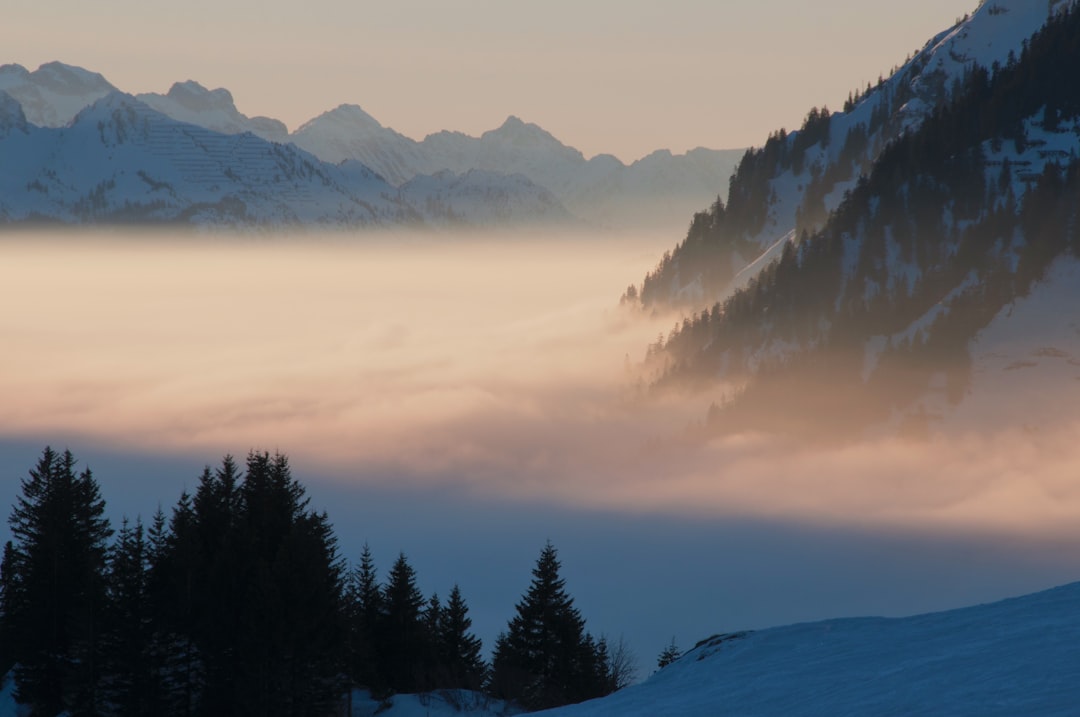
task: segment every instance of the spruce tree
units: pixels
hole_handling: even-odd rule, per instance
[[[93,714],[101,709],[100,681],[102,616],[105,598],[105,574],[107,541],[112,532],[104,515],[105,504],[89,469],[76,474],[75,459],[69,450],[60,455],[48,447],[24,481],[8,522],[14,539],[4,554],[3,634],[15,666],[16,699],[29,707],[33,715],[54,715],[66,710],[74,714]]]
[[[350,573],[346,597],[346,611],[349,639],[347,659],[349,676],[354,685],[368,687],[375,695],[385,694],[387,690],[377,651],[378,628],[381,614],[382,596],[373,556],[369,546],[365,543],[361,555],[361,563]]]
[[[104,688],[110,714],[120,717],[163,713],[163,653],[157,641],[157,620],[151,600],[149,577],[150,546],[140,519],[132,526],[125,517],[111,552],[108,579],[108,630],[103,641],[107,676]]]
[[[458,586],[454,585],[446,605],[442,612],[442,618],[437,639],[438,656],[444,672],[444,686],[455,689],[480,690],[484,682],[486,667],[481,656],[482,641],[470,632],[472,621],[468,614],[468,607]]]
[[[554,546],[549,541],[543,550],[532,573],[534,577],[526,594],[516,607],[516,614],[509,623],[507,632],[497,640],[490,683],[491,690],[501,698],[515,701],[532,710],[544,709],[578,702],[605,694],[605,684],[595,643],[585,630],[585,622],[565,589],[565,583],[559,573],[561,566]]]
[[[681,654],[673,637],[670,643],[660,654],[657,661],[658,669],[662,669],[679,659]]]
[[[424,628],[421,619],[425,601],[416,584],[416,574],[402,552],[391,568],[382,595],[383,610],[379,634],[379,653],[385,670],[389,688],[394,692],[403,693],[414,692],[418,690],[426,649]]]
[[[14,572],[14,546],[11,541],[7,541],[4,546],[3,552],[0,558],[0,680],[8,673],[14,663],[13,644],[14,637],[11,633],[6,616],[10,609],[7,605],[16,599],[17,585]]]

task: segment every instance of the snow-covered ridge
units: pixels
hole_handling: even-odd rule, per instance
[[[602,699],[538,714],[565,717],[673,715],[711,717],[718,714],[770,716],[903,715],[933,714],[972,717],[1038,715],[1045,717],[1075,715],[1080,699],[1080,682],[1074,678],[1080,661],[1080,582],[1039,593],[980,606],[898,619],[864,618],[833,620],[724,636],[708,639],[646,681]]]
[[[5,91],[20,103],[29,122],[42,127],[63,127],[81,110],[116,89],[102,75],[77,67],[57,62],[49,62],[32,72],[17,64],[0,65],[0,91]]]
[[[270,141],[282,142],[288,139],[288,130],[284,123],[274,119],[265,117],[248,118],[237,110],[231,93],[222,87],[210,91],[196,81],[176,82],[165,95],[150,93],[137,95],[138,99],[161,113],[178,120],[202,126],[215,131],[230,134],[250,132]]]
[[[446,169],[461,175],[472,170],[523,175],[550,192],[575,215],[591,223],[611,227],[674,227],[681,230],[692,213],[709,204],[724,188],[743,150],[722,151],[699,148],[678,156],[661,149],[627,166],[612,155],[600,155],[587,160],[579,150],[566,145],[539,126],[511,115],[501,126],[474,138],[459,132],[441,131],[416,141],[382,125],[357,105],[343,105],[304,124],[289,137],[294,143],[327,161],[357,160],[373,168],[392,184],[400,185],[419,175],[433,175]]]
[[[743,239],[729,242],[723,270],[697,264],[693,258],[684,259],[676,249],[673,262],[657,279],[659,300],[688,305],[697,309],[727,296],[747,279],[745,271],[736,283],[733,275],[751,264],[760,268],[769,263],[756,261],[788,233],[818,227],[838,206],[889,143],[919,128],[937,107],[948,100],[972,67],[1006,66],[1011,56],[1019,57],[1025,43],[1055,15],[1077,4],[1077,0],[986,0],[967,18],[931,38],[924,47],[880,83],[860,93],[844,111],[831,113],[825,138],[806,146],[800,131],[785,133],[782,142],[789,154],[799,154],[799,162],[762,170],[770,173],[763,188],[758,188],[753,200],[762,206],[765,217],[761,227]],[[861,142],[849,143],[849,139],[865,135]],[[709,292],[704,286],[720,287]]]
[[[251,133],[271,142],[291,143],[327,163],[358,162],[368,167],[394,188],[403,188],[412,180],[449,171],[462,177],[474,171],[486,172],[489,186],[496,175],[504,175],[506,185],[489,196],[498,198],[522,187],[512,176],[523,175],[536,187],[528,201],[503,203],[498,207],[484,207],[478,222],[486,223],[497,215],[512,223],[533,221],[530,207],[551,202],[560,206],[558,211],[546,206],[542,212],[558,214],[568,209],[574,216],[601,227],[645,229],[658,227],[680,231],[692,213],[709,204],[724,188],[743,150],[718,151],[700,148],[679,156],[663,149],[628,165],[607,154],[587,159],[537,125],[511,115],[502,125],[475,138],[453,130],[436,132],[417,142],[382,124],[356,104],[343,104],[310,120],[291,133],[283,123],[270,117],[248,117],[238,110],[231,93],[225,88],[209,89],[193,80],[174,83],[166,94],[147,93],[136,96],[142,103],[173,119],[225,134]],[[29,123],[41,127],[64,128],[78,112],[116,89],[99,74],[59,63],[48,63],[32,73],[19,65],[0,66],[0,91],[6,91],[20,103]],[[470,207],[480,208],[474,196]],[[509,205],[512,216],[504,216]]]
[[[437,226],[472,224],[470,213],[479,214],[472,198],[465,202],[455,195],[426,194],[421,188],[406,195],[360,164],[331,165],[291,145],[270,142],[249,132],[231,135],[173,119],[131,96],[114,91],[80,111],[66,128],[36,127],[23,121],[8,95],[0,95],[0,222],[55,221],[70,223],[175,223],[274,227],[288,225],[368,227]],[[486,212],[481,223],[566,221],[566,212],[541,189],[524,180],[505,181],[497,192],[498,178],[489,178],[488,192],[513,208],[513,214]],[[436,200],[443,201],[436,212],[432,207]]]

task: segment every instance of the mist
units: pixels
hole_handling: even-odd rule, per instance
[[[146,516],[195,484],[201,465],[250,450],[282,451],[336,525],[345,557],[354,559],[366,539],[384,567],[404,549],[430,591],[461,582],[487,645],[528,583],[530,564],[547,538],[561,548],[570,589],[597,630],[632,636],[645,666],[675,633],[685,646],[714,632],[846,614],[902,614],[992,599],[1073,580],[1078,569],[1080,422],[1064,414],[1035,432],[1011,419],[1008,405],[993,425],[947,424],[916,443],[884,430],[816,446],[756,431],[704,437],[700,426],[720,389],[658,396],[644,391],[637,369],[649,344],[681,316],[631,316],[616,305],[623,290],[653,266],[671,237],[390,236],[38,235],[4,237],[0,281],[0,395],[5,396],[0,417],[1,503],[11,505],[21,478],[43,445],[68,446],[99,476],[113,511]],[[642,586],[651,573],[669,584]]]

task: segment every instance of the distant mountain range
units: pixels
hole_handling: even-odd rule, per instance
[[[209,90],[194,81],[175,83],[167,94],[124,95],[99,74],[53,61],[32,72],[18,65],[0,66],[0,94],[14,101],[4,102],[4,174],[0,213],[7,221],[56,220],[65,222],[162,221],[258,224],[289,222],[337,225],[420,225],[455,226],[582,223],[600,227],[648,229],[683,227],[685,218],[711,201],[725,187],[742,151],[694,150],[678,157],[662,149],[628,166],[608,154],[588,159],[539,127],[511,117],[501,127],[474,138],[457,132],[439,132],[418,142],[385,127],[357,106],[343,105],[309,121],[291,134],[282,122],[268,117],[248,117],[239,112],[228,89]],[[279,171],[255,157],[287,156],[286,165],[309,167],[308,175]],[[125,113],[137,116],[141,134],[131,135],[116,129]],[[90,120],[102,124],[98,145],[78,145],[94,135],[77,129]],[[102,151],[108,135],[123,152]]]
[[[1055,382],[1057,394],[1076,397],[1072,330],[1080,321],[1074,257],[1080,250],[1080,84],[1060,69],[1080,66],[1080,13],[1074,0],[994,0],[940,34],[888,78],[853,95],[842,112],[813,109],[798,132],[774,132],[763,147],[750,150],[735,172],[727,198],[695,216],[687,235],[623,301],[649,309],[680,307],[687,317],[651,348],[647,365],[654,387],[682,385],[717,392],[710,423],[725,430],[797,430],[820,435],[890,423],[904,430],[921,431],[975,396],[985,418],[1012,415],[980,396],[1025,379],[1023,368],[1041,365],[1066,382]],[[1059,326],[1030,320],[1041,312],[1060,316]],[[1051,395],[1029,383],[1014,395]]]

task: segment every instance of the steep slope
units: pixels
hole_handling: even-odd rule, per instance
[[[393,185],[398,186],[417,175],[432,172],[443,167],[432,167],[415,141],[383,126],[357,105],[341,105],[301,125],[289,138],[299,147],[328,162],[339,163],[348,160],[358,161],[377,172]]]
[[[129,96],[114,92],[85,109],[64,129],[28,127],[7,133],[0,141],[4,170],[0,193],[0,216],[12,222],[48,218],[65,222],[144,222],[239,223],[269,225],[288,223],[317,223],[371,225],[407,220],[414,213],[396,198],[396,191],[374,176],[346,181],[339,171],[292,147],[269,143],[250,134],[225,135],[167,118]]]
[[[273,227],[301,225],[350,227],[409,226],[448,227],[567,222],[568,214],[548,193],[524,179],[477,175],[419,183],[403,191],[394,187],[360,163],[327,164],[290,144],[271,143],[249,132],[224,133],[172,119],[128,95],[116,91],[83,110],[66,128],[41,128],[28,123],[18,102],[0,91],[0,221],[12,223],[47,221],[78,223],[216,224]]]
[[[990,69],[1020,55],[1025,42],[1051,17],[1073,4],[1073,0],[1034,2],[1027,0],[994,0],[983,2],[971,16],[931,39],[917,54],[876,86],[852,95],[841,113],[813,108],[798,132],[773,132],[763,147],[747,151],[735,173],[726,200],[695,216],[687,236],[628,297],[642,302],[646,307],[672,304],[697,308],[727,296],[734,276],[789,233],[813,232],[841,203],[845,194],[867,173],[883,150],[900,136],[917,129],[933,112],[954,97],[965,76],[976,66]]]
[[[275,119],[264,117],[249,118],[238,111],[230,92],[223,88],[208,90],[197,82],[190,81],[174,83],[167,94],[147,93],[136,95],[137,99],[159,112],[178,121],[194,124],[225,134],[235,134],[250,132],[269,141],[284,142],[288,140],[288,129],[283,123]]]
[[[968,391],[972,369],[969,344],[994,317],[1033,288],[1056,258],[1080,250],[1077,200],[1080,195],[1080,86],[1058,80],[1058,68],[1080,64],[1080,11],[1063,11],[1031,40],[1017,58],[993,72],[974,66],[953,90],[953,99],[889,145],[819,230],[773,248],[779,256],[726,301],[687,320],[653,350],[653,358],[662,364],[660,383],[711,382],[721,377],[743,385],[743,394],[712,417],[726,427],[775,427],[784,421],[807,429],[830,424],[856,428],[908,409],[928,388],[936,387],[955,403]],[[786,406],[779,421],[776,408]]]
[[[1043,592],[987,605],[900,619],[863,618],[836,620],[715,637],[705,641],[643,683],[599,700],[537,714],[564,717],[678,715],[688,717],[728,714],[771,716],[900,715],[933,714],[979,717],[1020,715],[1063,716],[1075,714],[1080,692],[1074,669],[1080,662],[1080,582]]]
[[[49,62],[32,72],[17,64],[0,65],[0,91],[4,91],[20,103],[29,122],[37,126],[50,127],[62,127],[72,120],[78,112],[116,89],[99,74],[58,62]]]
[[[538,186],[522,175],[507,175],[479,170],[470,170],[460,175],[444,170],[433,175],[417,176],[400,187],[401,196],[414,207],[429,222],[446,226],[502,227],[515,222],[523,223],[525,219],[548,227],[559,226],[569,227],[579,224],[549,191]]]
[[[175,83],[166,94],[148,93],[138,95],[137,100],[169,118],[224,134],[250,133],[272,142],[289,142],[331,165],[353,160],[370,168],[396,189],[417,178],[420,185],[429,186],[431,177],[446,171],[461,178],[478,169],[492,198],[513,196],[513,200],[488,207],[478,203],[475,187],[464,193],[460,181],[457,186],[459,204],[451,216],[437,198],[429,217],[433,222],[458,226],[463,218],[472,223],[541,224],[565,211],[596,226],[620,229],[671,231],[682,226],[693,211],[711,202],[727,183],[742,151],[697,149],[679,156],[662,149],[627,166],[609,154],[588,159],[538,126],[511,116],[499,127],[474,138],[458,132],[437,132],[418,142],[384,126],[357,105],[342,105],[309,121],[290,134],[284,124],[274,118],[245,116],[238,110],[228,89],[209,89],[192,80]],[[58,63],[48,63],[32,73],[18,65],[0,66],[0,91],[6,91],[21,104],[28,123],[41,127],[62,128],[87,106],[116,90],[101,75]],[[515,175],[525,176],[531,185],[523,185]],[[443,186],[437,191],[445,198],[450,187]]]

